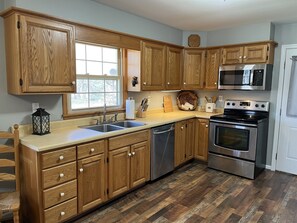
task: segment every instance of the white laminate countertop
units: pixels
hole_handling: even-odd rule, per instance
[[[43,136],[29,134],[21,136],[20,140],[21,144],[39,152],[47,151],[58,148],[75,145],[96,140],[107,138],[137,131],[143,130],[162,125],[175,122],[192,118],[202,118],[209,119],[210,117],[220,113],[210,113],[194,111],[176,111],[167,113],[161,112],[148,114],[146,118],[138,118],[134,121],[140,121],[145,123],[145,125],[137,127],[127,128],[120,130],[109,132],[104,133],[92,130],[81,128],[79,124],[75,125],[75,120],[72,125],[65,125],[65,127],[61,124],[59,128],[51,129],[51,133]]]

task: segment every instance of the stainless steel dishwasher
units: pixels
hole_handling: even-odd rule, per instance
[[[154,180],[174,170],[174,133],[175,125],[173,124],[168,124],[166,125],[165,125],[154,128],[151,129],[151,180]]]

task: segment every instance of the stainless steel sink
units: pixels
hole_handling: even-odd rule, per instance
[[[109,124],[103,124],[101,125],[95,125],[91,126],[83,127],[84,128],[96,131],[103,132],[108,132],[120,130],[125,129],[122,127]]]
[[[136,127],[145,125],[145,123],[134,121],[119,121],[121,122],[117,122],[108,124],[95,125],[89,126],[81,126],[81,128],[89,129],[92,130],[100,132],[109,132],[113,131],[122,130],[126,128]]]
[[[142,122],[132,121],[122,121],[118,122],[112,123],[112,125],[118,126],[126,128],[136,127],[145,125],[146,124]]]

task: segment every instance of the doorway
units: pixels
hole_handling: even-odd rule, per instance
[[[279,82],[278,99],[277,101],[276,112],[275,132],[273,154],[275,155],[275,159],[272,160],[272,166],[274,165],[276,170],[284,172],[291,173],[297,175],[297,45],[284,45],[282,47]]]

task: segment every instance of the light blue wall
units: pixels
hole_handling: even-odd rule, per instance
[[[40,12],[82,23],[88,24],[135,35],[149,38],[172,43],[180,45],[182,42],[182,31],[162,24],[109,7],[89,0],[39,0],[16,0],[18,7]]]
[[[87,0],[65,0],[61,1],[57,0],[0,0],[0,11],[9,7],[14,6],[51,15],[69,20],[101,27],[108,29],[140,36],[181,45],[182,41],[182,31],[139,17]],[[31,104],[36,101],[51,114],[51,120],[60,120],[62,113],[62,99],[61,95],[25,96],[15,96],[7,94],[5,57],[5,51],[4,32],[3,19],[0,17],[0,58],[4,58],[0,60],[0,130],[6,130],[15,123],[24,124],[30,123],[32,111]]]
[[[212,31],[207,32],[207,46],[215,46],[220,45],[233,44],[249,42],[253,42],[269,40],[271,37],[271,24],[269,23],[262,23],[258,24],[248,25],[237,27],[231,28]]]

